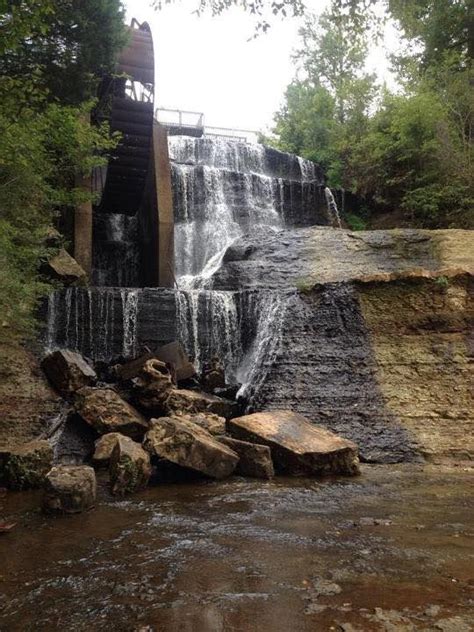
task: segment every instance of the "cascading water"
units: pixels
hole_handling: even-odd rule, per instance
[[[339,211],[338,207],[333,194],[329,187],[325,187],[324,191],[328,208],[330,215],[333,219],[338,228],[342,228]]]
[[[318,223],[318,210],[321,205],[322,175],[318,167],[309,161],[259,145],[223,139],[175,137],[169,139],[173,183],[175,212],[175,246],[176,276],[179,287],[183,289],[209,287],[211,276],[220,265],[224,253],[230,244],[238,238],[259,226],[271,227],[278,229],[295,220],[295,209],[301,222]],[[307,219],[301,218],[304,213],[308,215]]]
[[[307,160],[258,145],[223,139],[171,137],[169,141],[174,192],[176,275],[179,288],[176,295],[177,333],[188,354],[192,357],[198,372],[212,356],[217,356],[225,364],[228,379],[241,383],[240,396],[251,399],[263,381],[278,349],[287,296],[276,291],[234,292],[212,291],[212,276],[220,266],[227,248],[237,239],[261,226],[277,230],[284,227],[327,222],[322,173],[318,166]]]
[[[120,214],[94,214],[93,268],[92,279],[95,286],[124,287],[136,287],[140,285],[139,279],[140,273],[140,252],[138,240],[138,224],[137,217]]]
[[[199,372],[214,355],[225,365],[228,380],[242,384],[240,395],[250,400],[264,380],[278,348],[287,298],[285,293],[261,289],[253,291],[212,291],[213,274],[220,266],[226,249],[237,239],[261,226],[277,231],[282,228],[327,223],[323,175],[318,166],[306,160],[259,145],[224,139],[171,137],[169,141],[175,213],[175,255],[178,290],[141,288],[140,236],[145,224],[139,223],[138,216],[96,213],[94,219],[93,278],[96,288],[71,288],[55,292],[49,296],[45,347],[49,350],[62,346],[77,350],[93,361],[135,357],[146,348],[154,349],[179,338]]]

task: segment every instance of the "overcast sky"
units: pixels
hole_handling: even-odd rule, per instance
[[[155,49],[156,81],[155,101],[161,107],[204,112],[207,125],[263,130],[272,124],[273,114],[281,105],[285,88],[295,75],[295,68],[290,56],[298,41],[298,29],[302,22],[296,18],[273,19],[271,30],[255,39],[250,39],[254,32],[254,19],[241,9],[235,8],[217,17],[206,15],[198,17],[191,13],[196,2],[188,0],[168,6],[159,12],[152,10],[149,0],[125,0],[128,21],[134,16],[140,21],[148,21],[152,29]],[[387,78],[387,65],[381,50],[373,50],[371,56],[371,67],[377,67],[383,77]],[[328,4],[328,0],[307,0],[306,4],[319,13]],[[390,31],[388,38],[392,45],[394,35]]]

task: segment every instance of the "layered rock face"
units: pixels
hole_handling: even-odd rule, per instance
[[[284,295],[284,315],[276,333],[280,342],[271,360],[260,367],[267,374],[250,398],[255,410],[290,408],[358,443],[362,458],[368,461],[389,462],[413,459],[419,456],[469,458],[473,455],[472,434],[474,415],[469,405],[472,374],[469,346],[472,315],[473,234],[468,231],[380,231],[355,233],[314,228],[280,235],[272,241],[243,240],[230,250],[216,279],[231,289],[237,286],[269,286]]]

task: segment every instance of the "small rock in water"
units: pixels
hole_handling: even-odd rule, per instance
[[[101,435],[112,432],[119,432],[134,439],[140,440],[149,427],[147,420],[136,410],[124,400],[111,388],[94,388],[86,387],[79,390],[76,394],[75,408],[78,414]]]
[[[44,440],[35,440],[27,443],[14,446],[10,448],[0,449],[0,482],[8,488],[16,490],[41,487],[47,474],[52,466],[53,458],[53,451],[49,443]]]
[[[43,359],[41,365],[48,378],[55,388],[62,394],[69,395],[83,387],[92,385],[96,382],[97,376],[94,370],[85,360],[81,354],[65,349],[52,352]]]
[[[94,507],[96,496],[96,482],[95,473],[92,467],[86,466],[57,466],[52,468],[46,477],[44,485],[44,491],[42,503],[42,508],[45,513],[53,513],[62,514],[79,513]]]
[[[239,461],[236,468],[236,474],[256,478],[271,479],[274,475],[274,470],[270,448],[266,446],[226,437],[219,437],[219,441],[233,450],[239,457]]]
[[[151,428],[147,433],[144,440],[144,447],[151,455],[167,460],[180,466],[194,470],[212,478],[221,479],[227,477],[234,471],[239,459],[238,455],[229,448],[218,441],[205,430],[189,423],[180,421],[176,418],[166,417],[158,419],[153,419]]]
[[[114,495],[122,495],[135,492],[145,488],[149,480],[151,473],[150,456],[140,445],[128,437],[123,436],[119,436],[115,443],[110,459],[110,474],[111,490]]]
[[[273,461],[277,469],[292,475],[339,474],[355,475],[359,473],[357,446],[350,441],[340,437],[325,429],[310,423],[304,416],[285,409],[252,414],[227,421],[227,429],[234,437],[271,447]]]
[[[112,453],[120,437],[125,436],[117,432],[112,432],[104,435],[95,441],[95,449],[92,460],[95,467],[108,467]]]

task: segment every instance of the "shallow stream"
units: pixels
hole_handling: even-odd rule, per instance
[[[0,499],[2,520],[18,523],[12,532],[0,536],[0,630],[130,630],[180,632],[256,631],[383,630],[435,630],[462,632],[474,629],[474,502],[472,496],[472,469],[408,465],[402,466],[364,466],[361,477],[317,480],[278,478],[268,483],[235,477],[226,481],[158,486],[122,501],[109,497],[104,482],[96,509],[90,513],[62,518],[46,518],[38,512],[39,493],[6,494]]]

